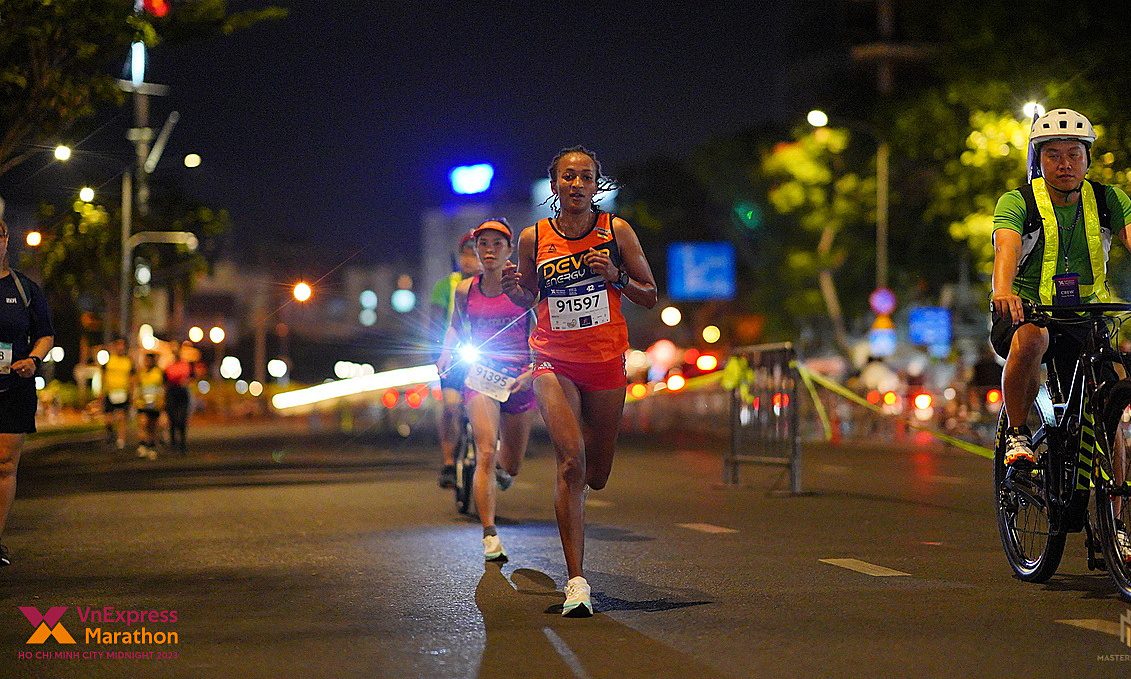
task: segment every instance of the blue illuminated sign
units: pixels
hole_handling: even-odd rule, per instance
[[[473,165],[454,167],[449,173],[449,178],[452,189],[456,194],[467,195],[482,193],[489,189],[494,175],[494,167],[487,162]]]
[[[677,301],[727,300],[733,299],[736,293],[735,252],[732,244],[724,242],[684,242],[668,245],[668,292],[670,299]]]

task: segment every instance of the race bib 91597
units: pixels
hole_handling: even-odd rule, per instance
[[[0,374],[9,374],[11,370],[11,365],[13,358],[13,344],[10,343],[0,342]]]
[[[551,329],[555,331],[566,331],[583,329],[608,323],[611,319],[608,294],[606,283],[602,280],[598,282],[586,283],[575,286],[560,288],[552,288],[547,291],[547,300]]]

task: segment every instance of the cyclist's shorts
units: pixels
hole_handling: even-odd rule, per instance
[[[451,368],[447,374],[441,376],[440,381],[442,390],[450,390],[462,391],[469,367],[466,362],[461,361]]]
[[[1054,360],[1062,381],[1071,378],[1071,368],[1083,350],[1090,331],[1088,324],[1061,326],[1049,333],[1049,347],[1042,359],[1043,364]],[[993,313],[990,334],[990,342],[996,353],[1003,358],[1007,357],[1014,334],[1019,326],[1013,325],[1010,319]],[[1104,362],[1099,371],[1101,379],[1108,380],[1119,379],[1110,364]]]
[[[1046,362],[1052,358],[1056,358],[1074,361],[1083,348],[1088,336],[1089,330],[1087,324],[1062,326],[1055,331],[1050,331],[1050,345],[1042,361]],[[992,313],[991,320],[990,342],[996,353],[1003,358],[1007,357],[1010,349],[1013,337],[1019,325],[1013,325],[1009,318]]]
[[[511,414],[520,414],[535,409],[537,405],[533,389],[528,388],[527,390],[512,392],[507,401],[500,403],[500,409],[502,413]],[[464,387],[462,391],[463,399],[465,403],[474,395],[479,392]]]
[[[596,363],[585,363],[557,360],[539,354],[535,361],[534,377],[544,374],[552,373],[570,380],[583,392],[598,391],[627,387],[627,380],[625,366],[625,358],[623,354],[608,361]]]

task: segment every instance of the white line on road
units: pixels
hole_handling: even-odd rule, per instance
[[[1056,622],[1116,636],[1120,636],[1120,628],[1118,623],[1105,620],[1095,619],[1078,619],[1076,620],[1056,620]]]
[[[710,524],[700,523],[684,523],[680,524],[675,524],[679,527],[706,533],[714,534],[735,533],[739,532],[739,531]]]
[[[560,656],[570,668],[574,676],[578,679],[589,679],[591,675],[586,672],[579,659],[562,638],[549,627],[543,627],[543,632]]]
[[[909,576],[910,574],[855,559],[848,558],[844,559],[820,559],[821,562],[859,572],[868,575],[879,577],[902,576]]]
[[[586,500],[585,503],[587,507],[602,508],[612,507],[613,503],[609,501],[591,498]]]

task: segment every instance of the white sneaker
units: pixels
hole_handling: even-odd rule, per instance
[[[492,562],[506,562],[508,559],[507,555],[499,537],[497,535],[484,537],[482,541],[484,548],[484,560]]]
[[[1035,457],[1031,447],[1032,443],[1029,435],[1021,431],[1013,431],[1007,435],[1005,456],[1004,461],[1007,466],[1011,466],[1019,462],[1026,463],[1030,465],[1035,464]]]
[[[584,577],[578,576],[568,580],[565,590],[565,599],[562,612],[563,617],[589,617],[593,615],[593,607],[591,601],[591,588]]]

